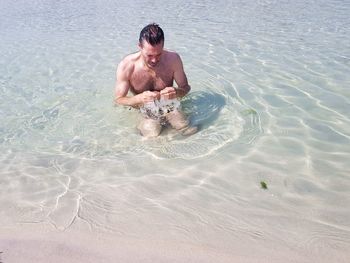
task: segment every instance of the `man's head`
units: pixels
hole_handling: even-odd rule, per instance
[[[143,28],[140,33],[139,40],[139,44],[142,45],[143,45],[144,42],[146,42],[153,46],[160,44],[164,44],[164,35],[163,31],[159,26],[159,25],[155,23],[151,23]]]
[[[161,58],[161,55],[163,51],[164,41],[164,34],[162,29],[157,24],[153,23],[144,27],[140,33],[139,42],[139,46],[143,59],[145,63],[148,67],[152,68],[156,67]]]

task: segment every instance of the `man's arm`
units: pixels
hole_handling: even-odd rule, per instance
[[[186,75],[184,71],[182,62],[180,57],[177,53],[173,53],[172,63],[173,71],[174,71],[173,76],[176,83],[178,87],[177,88],[173,87],[167,87],[164,89],[160,91],[161,96],[168,99],[182,98],[183,97],[189,92],[191,88],[188,83]]]
[[[115,103],[122,105],[127,106],[137,107],[140,103],[135,96],[131,97],[127,97],[130,88],[129,75],[131,73],[127,72],[130,71],[126,62],[122,61],[118,66],[116,74],[115,95]]]
[[[179,55],[177,53],[174,65],[174,79],[178,87],[176,89],[176,95],[181,98],[187,94],[190,90],[191,88],[189,84],[185,73],[184,70],[182,61]]]

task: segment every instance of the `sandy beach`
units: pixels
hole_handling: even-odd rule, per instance
[[[117,238],[112,235],[73,231],[62,232],[40,231],[36,231],[27,229],[22,231],[8,229],[0,231],[0,242],[1,262],[6,263],[59,263],[63,262],[70,263],[95,263],[99,262],[108,263],[123,262],[127,263],[140,262],[144,263],[169,262],[209,262],[258,262],[242,258],[219,251],[213,249],[186,244],[167,242],[163,242],[152,240],[141,240],[126,238]]]
[[[229,244],[224,248],[220,248],[202,244],[159,240],[124,237],[110,233],[106,233],[73,227],[64,231],[52,230],[50,225],[22,225],[21,227],[0,229],[0,263],[7,263],[79,263],[114,263],[118,262],[129,263],[181,263],[185,262],[218,263],[278,263],[282,262],[289,263],[308,263],[317,258],[317,262],[329,262],[327,258],[320,258],[316,255],[307,251],[299,251],[283,246],[267,246],[264,250],[260,249],[258,244],[252,243],[250,248],[243,239],[241,243]],[[347,253],[340,253],[337,257],[337,262],[346,262]]]

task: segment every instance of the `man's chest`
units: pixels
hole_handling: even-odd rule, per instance
[[[161,90],[165,88],[165,87],[172,86],[173,84],[173,72],[170,70],[164,69],[166,70],[158,71],[148,71],[141,69],[137,70],[134,70],[136,71],[132,74],[130,82],[135,92],[138,93],[148,90]]]

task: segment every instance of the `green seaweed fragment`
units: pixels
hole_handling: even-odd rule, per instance
[[[262,189],[267,190],[268,188],[266,182],[262,181],[260,183]]]
[[[255,115],[258,113],[253,109],[245,109],[247,110],[243,110],[241,113],[246,116],[251,115]]]

